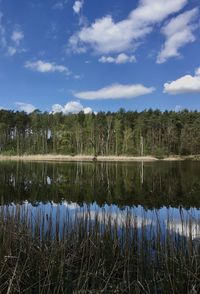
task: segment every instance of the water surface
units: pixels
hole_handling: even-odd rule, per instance
[[[119,228],[124,225],[127,219],[127,215],[131,216],[131,220],[132,226],[137,219],[137,227],[144,226],[152,228],[152,225],[159,223],[163,231],[168,227],[172,232],[185,237],[190,237],[197,240],[200,236],[200,162],[186,161],[182,162],[129,162],[116,162],[108,163],[104,162],[88,163],[79,162],[67,163],[48,163],[0,162],[0,189],[1,209],[9,211],[15,210],[20,207],[23,211],[28,211],[30,218],[34,219],[40,214],[46,215],[48,222],[48,215],[51,215],[55,221],[62,223],[67,213],[73,220],[77,215],[81,218],[86,210],[90,212],[91,219],[95,219],[97,214],[100,221],[105,220],[105,215],[111,217],[111,222],[117,224]]]

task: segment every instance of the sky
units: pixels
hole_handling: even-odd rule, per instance
[[[190,110],[200,110],[200,0],[194,0],[60,0],[0,0],[0,109],[22,110],[30,113],[36,109],[50,112],[77,113],[82,110],[86,113],[104,111],[118,111],[121,107],[127,110],[140,111],[150,108],[154,109],[179,111],[186,108]]]

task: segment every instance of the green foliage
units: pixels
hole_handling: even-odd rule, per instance
[[[9,150],[1,152],[1,155],[6,156],[13,156],[17,155],[16,151],[14,150]]]
[[[169,156],[168,152],[166,148],[157,148],[154,153],[154,156],[159,159],[162,159],[166,157],[167,156]]]
[[[42,113],[37,110],[28,115],[24,112],[16,112],[4,110],[0,110],[0,153],[5,154],[25,154],[46,154],[50,153],[59,154],[71,154],[75,155],[79,154],[94,155],[152,155],[161,158],[169,154],[180,155],[200,154],[200,113],[196,111],[190,111],[185,110],[181,112],[168,111],[162,112],[158,110],[147,110],[139,113],[130,111],[127,112],[121,108],[118,112],[114,113],[99,112],[98,114],[84,114],[84,113],[64,115],[62,113],[52,114],[46,112]]]

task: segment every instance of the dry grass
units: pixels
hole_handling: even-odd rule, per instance
[[[37,161],[35,162],[44,161],[65,162],[87,161],[91,162],[92,161],[96,160],[94,161],[117,162],[133,162],[142,161],[151,162],[160,160],[169,161],[195,160],[200,160],[200,156],[195,155],[197,156],[192,155],[188,156],[181,156],[177,155],[166,157],[158,158],[151,156],[111,156],[113,155],[107,156],[99,156],[95,157],[90,155],[77,155],[73,156],[69,155],[49,154],[24,155],[10,155],[12,156],[5,155],[1,155],[0,153],[0,161]]]
[[[171,234],[167,228],[163,236],[159,222],[155,225],[151,224],[146,225],[145,220],[139,223],[135,217],[134,221],[128,212],[119,230],[119,224],[106,213],[92,215],[88,209],[81,214],[76,213],[73,220],[68,212],[61,222],[58,210],[56,217],[48,216],[39,212],[35,217],[30,218],[29,212],[18,207],[16,210],[1,209],[0,216],[0,293],[105,293],[200,293],[200,245],[193,242],[190,233],[188,238],[175,234]]]
[[[57,155],[49,154],[45,155],[41,154],[37,154],[39,155],[30,155],[12,156],[0,155],[0,161],[5,161],[10,160],[17,161],[21,160],[22,161],[63,161],[61,162],[67,161],[65,162],[72,161],[92,161],[94,160],[94,156],[80,155],[73,156],[67,155]],[[132,156],[99,156],[95,157],[95,160],[100,161],[154,161],[158,160],[154,157],[150,156],[139,157],[141,156],[136,157]]]

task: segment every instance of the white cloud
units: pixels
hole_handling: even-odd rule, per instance
[[[8,55],[11,56],[15,55],[17,53],[17,49],[16,48],[12,46],[8,46],[7,51]]]
[[[85,1],[75,1],[74,6],[73,4],[73,9],[76,14],[79,14],[83,6],[84,2]]]
[[[87,114],[92,113],[92,109],[89,107],[87,107],[83,109],[84,113]],[[96,112],[95,111],[95,113],[96,113]]]
[[[200,69],[199,67],[196,71],[194,76],[188,75],[186,75],[174,81],[167,83],[164,84],[164,93],[166,93],[174,95],[178,94],[195,93],[200,93]]]
[[[140,84],[132,85],[128,85],[114,84],[95,91],[78,92],[74,94],[74,96],[80,99],[94,100],[101,99],[115,99],[128,98],[132,98],[152,93],[155,89],[152,87],[148,88]]]
[[[63,114],[67,114],[71,113],[76,114],[82,111],[86,114],[91,113],[92,113],[92,109],[89,107],[84,108],[84,106],[79,102],[74,101],[70,101],[65,105],[63,106],[59,104],[54,104],[52,107],[52,112],[54,113],[58,113],[62,112]]]
[[[18,108],[20,111],[24,111],[29,114],[31,113],[36,109],[35,106],[32,105],[32,104],[20,102],[17,102],[15,103]]]
[[[109,224],[116,225],[116,223],[118,227],[122,227],[127,225],[127,210],[122,211],[119,209],[116,210],[116,206],[114,211],[111,209],[105,212],[105,210],[101,208],[97,211],[93,210],[90,211],[90,216],[91,220],[96,220],[97,218],[99,223],[103,222],[103,224],[107,223]],[[137,228],[141,228],[145,226],[150,225],[152,226],[155,225],[154,221],[151,219],[138,216],[136,217],[135,215],[131,214],[129,217],[129,225],[134,228],[137,223]],[[83,211],[78,213],[78,217],[83,217]]]
[[[52,107],[52,112],[54,113],[58,113],[63,112],[64,108],[62,105],[58,104],[54,104]]]
[[[84,77],[81,75],[77,75],[79,74],[75,75],[74,74],[74,79],[79,80],[80,80]]]
[[[20,47],[21,43],[24,38],[24,34],[21,30],[17,29],[18,30],[14,30],[12,34],[10,39],[11,39],[10,45],[7,45],[7,53],[9,56],[13,56],[18,53],[21,53],[26,51],[26,49]]]
[[[188,0],[140,0],[138,7],[129,14],[128,18],[118,22],[115,22],[112,17],[108,15],[100,19],[95,20],[90,26],[85,26],[79,31],[69,38],[69,46],[72,51],[80,53],[85,52],[88,48],[92,48],[96,53],[117,53],[132,49],[134,49],[138,41],[142,39],[153,30],[155,24],[159,23],[166,19],[170,15],[178,12],[184,7]]]
[[[180,105],[176,105],[174,109],[175,112],[180,112],[182,110],[182,106]]]
[[[200,67],[195,70],[195,74],[196,76],[200,76]]]
[[[200,230],[200,226],[197,220],[191,218],[189,221],[170,220],[169,223],[166,220],[166,224],[170,231],[172,231],[182,236],[184,236],[188,238],[191,238],[192,236],[192,240],[196,239],[199,240]],[[192,223],[191,221],[192,219]]]
[[[80,207],[80,205],[78,203],[74,202],[72,202],[62,201],[62,205],[63,205],[69,209],[72,210],[79,209]]]
[[[11,40],[18,46],[20,43],[24,38],[24,33],[20,30],[14,30],[11,37]]]
[[[119,54],[119,55],[115,57],[109,56],[102,56],[99,60],[99,62],[104,63],[113,63],[118,64],[131,63],[136,62],[136,59],[134,55],[129,56],[127,55],[128,54],[123,53]]]
[[[165,35],[166,39],[165,43],[157,58],[157,63],[163,63],[168,59],[172,57],[176,57],[181,55],[180,54],[179,49],[185,45],[187,44],[195,41],[195,37],[193,33],[193,31],[198,27],[194,23],[198,14],[199,9],[195,8],[191,10],[183,13],[170,20],[163,28],[161,32]]]
[[[57,65],[56,63],[52,62],[48,62],[40,60],[36,60],[38,61],[30,62],[32,61],[27,61],[25,64],[25,68],[42,73],[47,73],[51,72],[51,73],[55,72],[64,73],[68,75],[70,74],[70,72],[68,68],[62,65]]]
[[[21,42],[24,38],[24,33],[18,28],[14,30],[11,36],[7,36],[5,27],[3,23],[3,15],[0,11],[0,47],[1,47],[6,51],[7,55],[12,56],[13,56],[18,53],[24,52],[26,50],[22,48],[20,48],[20,44]],[[18,25],[17,27],[19,27]]]

